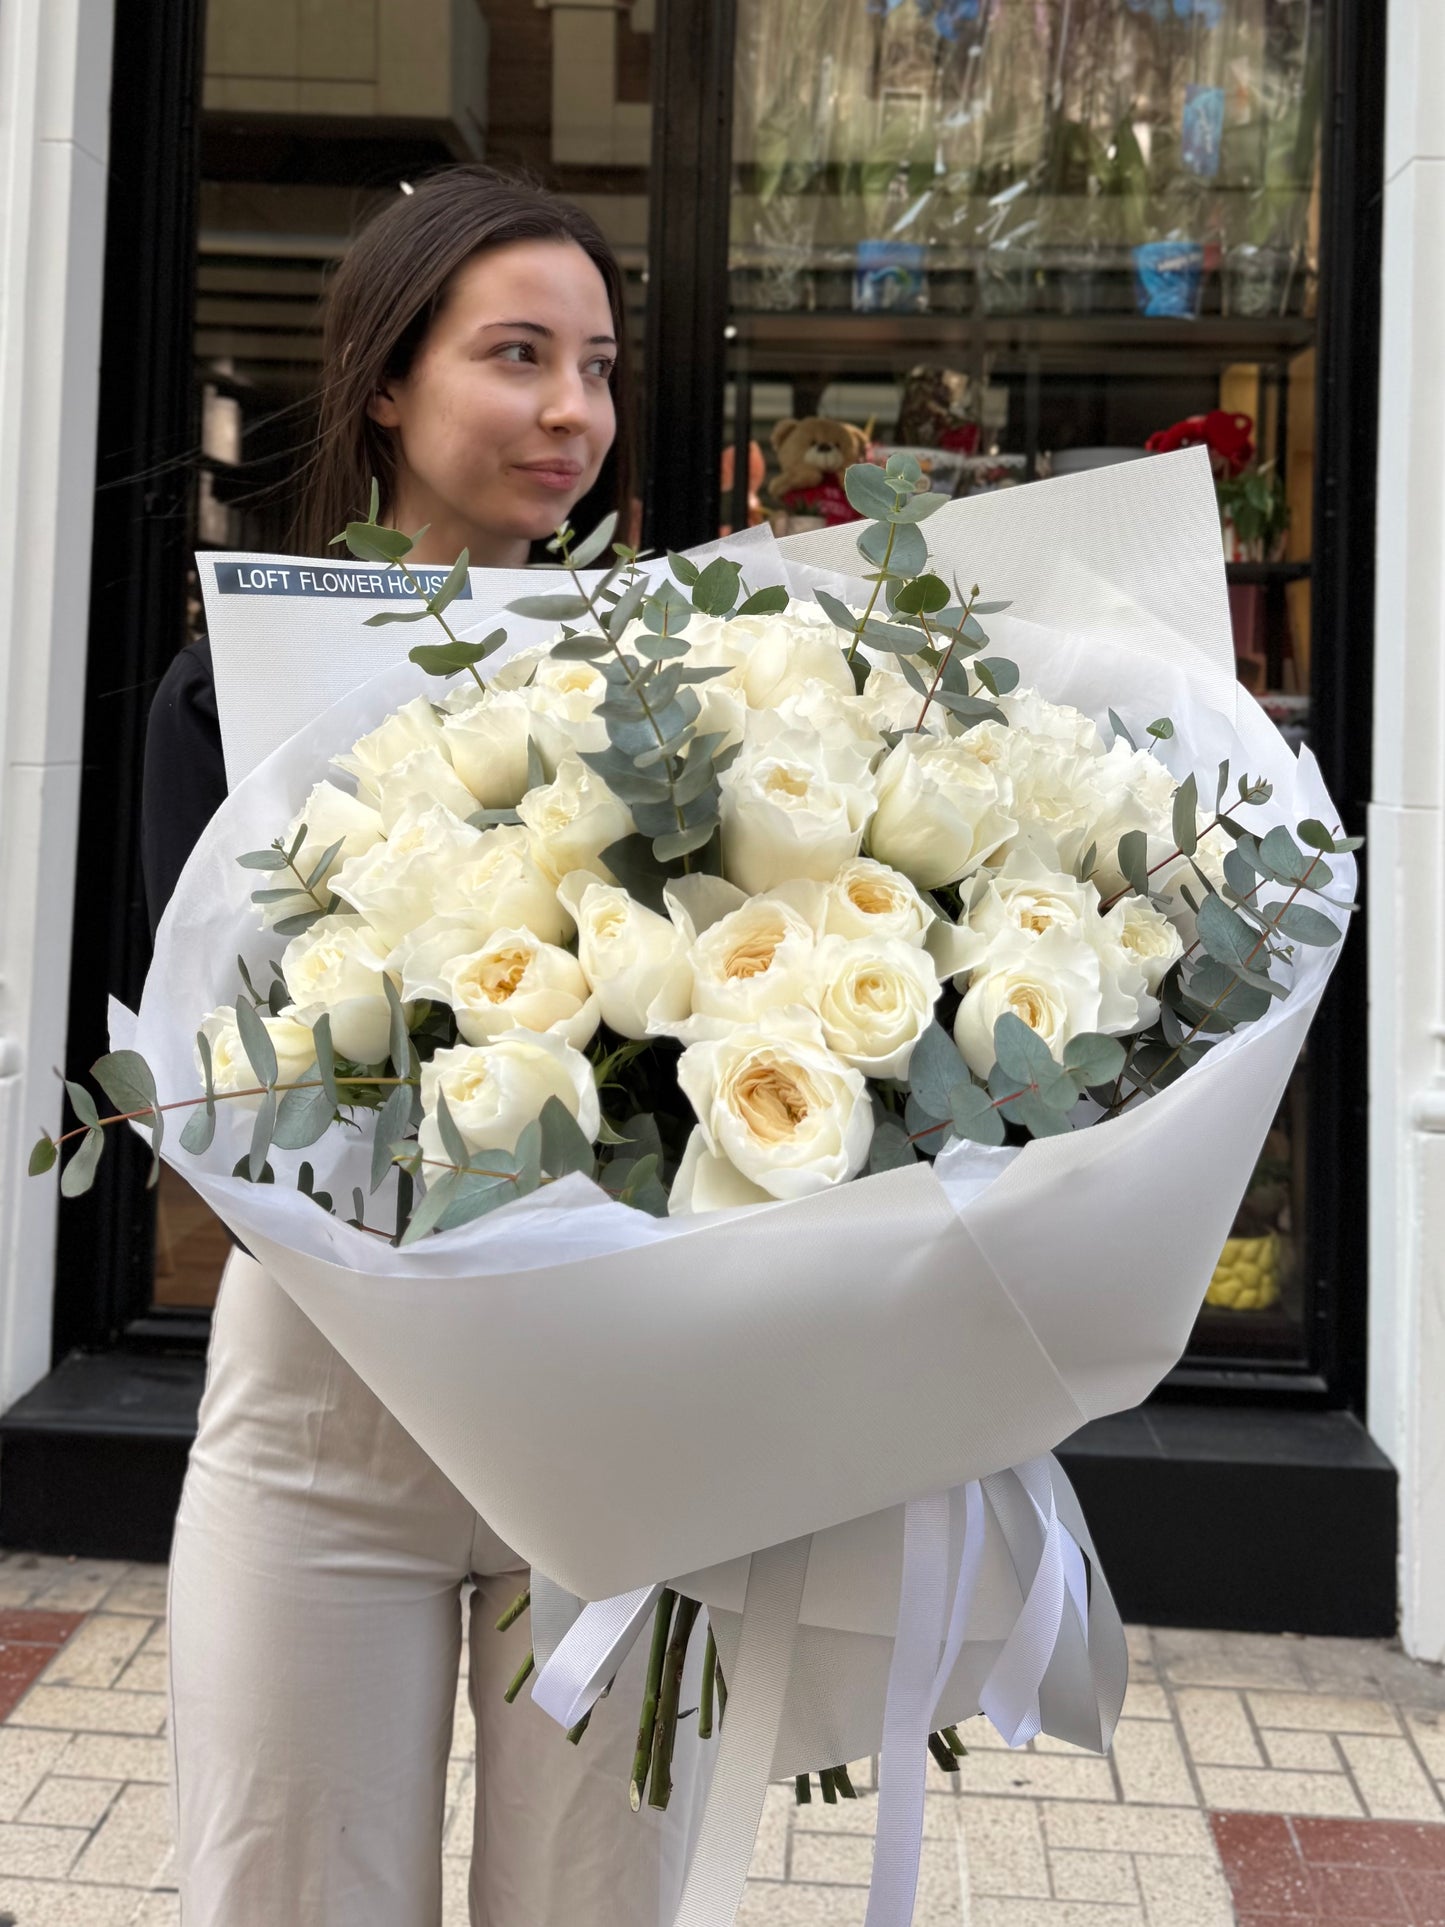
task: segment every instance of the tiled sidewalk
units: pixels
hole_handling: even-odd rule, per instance
[[[1374,1643],[1134,1629],[1131,1691],[1112,1760],[1102,1761],[1048,1741],[1011,1755],[974,1722],[963,1733],[972,1750],[955,1777],[931,1769],[918,1927],[1445,1927],[1445,1676]],[[0,1927],[173,1927],[179,1916],[172,1882],[164,1688],[164,1568],[0,1555]],[[792,1788],[771,1788],[742,1927],[860,1927],[876,1799],[870,1763],[853,1767],[858,1802],[795,1808]],[[465,1927],[472,1760],[469,1711],[459,1690],[447,1830],[445,1927]]]

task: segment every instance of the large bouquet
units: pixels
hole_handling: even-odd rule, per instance
[[[1012,1742],[1048,1729],[1105,1746],[1123,1692],[1122,1641],[1077,1508],[1048,1450],[1087,1417],[1137,1399],[1179,1352],[1345,924],[1354,864],[1312,763],[1293,759],[1257,709],[1189,653],[1121,647],[1085,608],[1064,634],[967,588],[956,558],[983,521],[927,492],[907,456],[847,475],[864,526],[853,579],[772,555],[760,589],[725,555],[645,563],[601,531],[557,540],[566,586],[510,605],[555,639],[508,656],[501,626],[475,641],[447,624],[467,561],[424,603],[374,620],[434,619],[446,630],[295,736],[235,790],[199,845],[163,924],[141,1010],[93,1074],[167,1157],[166,1114],[187,1107],[185,1173],[503,1535],[532,1561],[536,1696],[577,1736],[638,1632],[653,1627],[634,1794],[665,1801],[681,1671],[695,1626],[706,1625],[702,1719],[732,1689],[714,1797],[681,1918],[731,1919],[767,1773],[821,1771],[824,1797],[849,1790],[836,1765],[886,1742],[876,1915],[907,1919],[926,1743],[950,1763],[954,1721],[983,1707]],[[110,1120],[73,1084],[82,1137],[61,1186],[84,1188]],[[375,506],[346,536],[355,554],[405,571],[408,539],[377,524]],[[1031,491],[1040,514],[1101,500]],[[1173,475],[1207,491],[1201,458],[1183,456]],[[995,654],[982,624],[999,618],[1010,650]]]

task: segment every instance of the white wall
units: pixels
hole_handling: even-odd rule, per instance
[[[1375,682],[1374,801],[1370,814],[1371,1337],[1369,1424],[1401,1479],[1401,1596],[1406,1649],[1434,1661],[1445,1659],[1445,914],[1445,842],[1442,838],[1445,620],[1445,125],[1438,104],[1445,73],[1445,9],[1440,0],[1389,0]]]
[[[25,1176],[29,1148],[40,1127],[57,1128],[61,1093],[52,1069],[63,1064],[78,804],[101,313],[112,11],[110,0],[4,0],[0,7],[0,1407],[7,1406],[49,1369],[57,1183]]]

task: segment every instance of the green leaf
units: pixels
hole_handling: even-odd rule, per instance
[[[672,831],[655,837],[652,843],[653,852],[660,863],[666,863],[690,854],[710,841],[716,824],[716,817],[711,818],[685,829]]]
[[[997,657],[976,657],[970,666],[993,695],[1001,696],[1011,693],[1019,684],[1019,671],[1017,665],[1009,659]]]
[[[781,585],[772,585],[756,591],[743,602],[735,613],[740,616],[750,616],[780,613],[788,607],[790,597],[787,588]]]
[[[591,1176],[595,1168],[595,1154],[592,1146],[575,1118],[559,1097],[550,1096],[540,1114],[542,1141],[540,1157],[543,1169],[554,1179],[579,1171]]]
[[[472,643],[458,640],[437,644],[419,645],[409,651],[409,659],[428,675],[443,677],[471,667],[483,659],[489,650],[486,642]]]
[[[946,506],[951,498],[935,492],[917,493],[899,506],[894,513],[893,520],[901,524],[921,522]]]
[[[876,1125],[870,1147],[867,1171],[874,1173],[906,1167],[917,1162],[917,1153],[902,1125],[894,1119],[889,1118]]]
[[[409,554],[414,546],[414,540],[400,531],[387,528],[373,521],[355,522],[347,524],[343,538],[347,547],[353,556],[361,560],[390,564],[400,562]]]
[[[649,1153],[634,1165],[620,1193],[621,1202],[660,1218],[668,1216],[668,1193],[661,1181],[658,1170],[659,1161],[656,1154]]]
[[[1147,734],[1159,741],[1169,740],[1174,736],[1175,728],[1171,718],[1166,716],[1156,719],[1147,726]]]
[[[972,605],[973,613],[977,616],[984,616],[1004,612],[1013,606],[1011,598],[1002,600],[984,601],[975,600]]]
[[[1197,920],[1199,938],[1210,957],[1236,971],[1248,969],[1248,961],[1259,948],[1259,939],[1249,925],[1217,895],[1210,895],[1201,904]]]
[[[1147,844],[1146,832],[1134,828],[1121,836],[1117,847],[1116,862],[1131,889],[1141,896],[1149,895]]]
[[[908,484],[910,488],[915,488],[922,482],[922,468],[916,457],[900,449],[889,455],[884,465],[886,475]]]
[[[931,614],[947,607],[949,596],[947,585],[937,575],[925,574],[905,583],[896,596],[894,606],[897,611],[906,614]]]
[[[553,645],[549,653],[552,659],[559,661],[582,661],[595,662],[612,654],[611,644],[602,636],[583,636],[569,637]]]
[[[380,1187],[392,1165],[392,1146],[396,1140],[404,1137],[410,1123],[411,1113],[412,1086],[399,1083],[390,1090],[378,1114],[372,1144],[370,1188],[373,1193]]]
[[[363,626],[378,628],[395,624],[418,622],[428,619],[430,611],[425,605],[416,609],[408,610],[389,609],[377,612],[365,619]]]
[[[506,606],[510,612],[529,618],[545,621],[568,622],[587,616],[591,612],[586,598],[574,593],[565,592],[523,597]]]
[[[58,1158],[58,1151],[54,1139],[47,1133],[43,1133],[31,1150],[28,1166],[28,1173],[31,1177],[42,1175],[53,1168]]]
[[[893,485],[880,467],[868,463],[858,463],[846,468],[844,475],[844,490],[850,505],[865,518],[886,520],[892,517],[899,503],[900,490]]]
[[[701,614],[725,617],[733,608],[737,599],[742,569],[737,562],[725,557],[717,557],[703,569],[692,590],[692,603]]]
[[[1198,800],[1196,777],[1191,773],[1175,792],[1172,809],[1172,825],[1174,840],[1179,850],[1186,856],[1193,856],[1198,846]]]
[[[304,912],[278,920],[273,928],[277,935],[288,938],[303,934],[327,913],[323,908],[312,908]]]
[[[1323,823],[1316,819],[1306,819],[1297,824],[1297,835],[1302,843],[1325,854],[1332,854],[1336,847],[1335,840],[1332,834]]]
[[[1064,1051],[1063,1066],[1085,1089],[1094,1088],[1113,1082],[1121,1074],[1125,1060],[1125,1049],[1116,1038],[1096,1033],[1081,1033],[1069,1040]]]
[[[1108,718],[1116,739],[1125,742],[1131,750],[1137,749],[1137,745],[1127,726],[1111,707],[1108,711]]]
[[[908,1067],[908,1086],[919,1105],[932,1119],[947,1119],[951,1114],[951,1094],[954,1086],[967,1077],[964,1062],[955,1042],[935,1019],[921,1034],[910,1056]]]
[[[988,1093],[970,1080],[958,1080],[949,1092],[952,1128],[959,1137],[987,1145],[1001,1145],[1005,1137],[1004,1120]]]
[[[607,634],[615,643],[638,614],[649,594],[649,584],[640,576],[624,593],[606,617],[604,625]]]
[[[410,1045],[404,1010],[394,983],[389,975],[383,974],[383,986],[390,1014],[389,1061],[396,1075],[401,1078],[408,1077],[410,1061]]]
[[[456,1199],[460,1186],[460,1173],[448,1172],[440,1175],[435,1183],[429,1185],[421,1202],[416,1209],[399,1241],[400,1248],[404,1248],[417,1242],[432,1231]]]
[[[183,1149],[194,1155],[199,1155],[208,1149],[213,1139],[216,1125],[216,1115],[213,1105],[193,1110],[182,1131],[179,1140]]]
[[[619,517],[615,510],[608,514],[572,552],[569,559],[572,567],[578,569],[586,568],[607,549],[613,538]]]
[[[279,1149],[293,1150],[307,1147],[320,1139],[332,1121],[335,1109],[324,1088],[318,1086],[309,1088],[293,1088],[283,1093],[277,1112],[272,1140]]]
[[[62,1170],[60,1181],[61,1194],[68,1198],[82,1195],[91,1188],[98,1163],[104,1147],[104,1130],[93,1126]]]
[[[271,1087],[275,1084],[278,1073],[277,1061],[274,1046],[262,1020],[251,1005],[242,999],[235,1006],[236,1021],[243,1048],[258,1083]]]
[[[1318,856],[1307,856],[1284,826],[1276,826],[1261,840],[1259,848],[1261,860],[1266,873],[1277,881],[1291,884],[1303,882],[1307,876],[1320,881],[1327,880],[1329,872]]]
[[[1070,1131],[1071,1127],[1065,1114],[1038,1095],[1028,1092],[1003,1108],[1010,1120],[1023,1126],[1036,1138],[1065,1134]],[[1072,1084],[1066,1078],[1065,1082],[1072,1092]]]
[[[240,866],[259,870],[274,871],[286,868],[287,860],[285,852],[277,849],[268,849],[249,852],[235,859]]]
[[[916,576],[926,569],[928,561],[928,545],[921,531],[916,525],[899,522],[894,524],[894,538],[888,566],[892,572],[909,577]]]
[[[438,1089],[436,1117],[445,1155],[450,1162],[459,1167],[465,1167],[469,1161],[469,1153],[465,1142],[452,1116],[444,1091]]]
[[[677,583],[689,588],[696,584],[699,578],[700,572],[696,565],[686,556],[678,552],[668,550],[667,555],[668,566]]]
[[[152,1163],[146,1186],[152,1187],[159,1179],[161,1146],[164,1138],[165,1117],[159,1107],[155,1081],[149,1066],[140,1054],[130,1049],[105,1054],[92,1065],[91,1073],[119,1112],[149,1113],[148,1119],[138,1116],[137,1122],[148,1121],[151,1133]]]
[[[607,846],[601,853],[601,861],[634,898],[661,914],[666,914],[663,892],[668,876],[655,859],[650,838],[634,833]]]
[[[841,600],[825,591],[817,590],[814,597],[836,627],[851,636],[857,633],[861,618],[853,613]]]
[[[993,1039],[998,1068],[1018,1084],[1051,1084],[1060,1068],[1046,1042],[1028,1025],[1013,1012],[1005,1012],[996,1020]]]
[[[323,879],[342,850],[346,839],[344,835],[337,839],[326,849],[313,867],[306,881],[305,889],[312,891]]]
[[[262,1174],[266,1166],[277,1114],[277,1098],[274,1088],[268,1088],[261,1100],[255,1118],[250,1149],[246,1160],[251,1182],[262,1182]]]
[[[1343,933],[1327,916],[1309,906],[1296,903],[1282,909],[1275,920],[1275,928],[1290,940],[1310,946],[1327,947],[1340,942]]]
[[[514,1161],[505,1154],[490,1151],[486,1154],[489,1162],[497,1158],[497,1175],[487,1176],[475,1173],[464,1173],[456,1180],[456,1189],[436,1225],[438,1231],[452,1230],[471,1222],[534,1188],[521,1179],[503,1173],[503,1167]]]

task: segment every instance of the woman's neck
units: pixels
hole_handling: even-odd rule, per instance
[[[385,513],[389,525],[400,529],[425,528],[408,557],[409,562],[430,566],[453,564],[465,548],[471,567],[525,568],[529,560],[530,545],[526,538],[477,527],[437,506],[409,500],[404,491],[395,505],[390,505]]]

